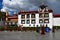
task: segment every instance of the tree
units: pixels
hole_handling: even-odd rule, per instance
[[[0,10],[0,20],[1,22],[3,15],[2,17],[2,12]]]

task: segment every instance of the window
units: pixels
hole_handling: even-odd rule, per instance
[[[39,18],[44,16],[43,15],[41,12],[39,15]]]
[[[49,17],[49,15],[50,14],[46,13],[45,12],[44,17]]]
[[[5,22],[5,25],[9,25],[9,22]]]
[[[45,23],[49,23],[49,19],[45,19],[44,22]]]
[[[31,21],[27,20],[27,24],[31,23],[29,22]]]
[[[5,25],[9,24],[5,22]]]
[[[2,21],[2,18],[0,18],[0,21]]]
[[[39,23],[43,23],[43,20],[41,19],[39,19]]]
[[[30,16],[31,15],[27,14],[27,18],[30,18]]]
[[[14,25],[15,25],[15,22],[11,23]]]
[[[15,22],[11,22],[11,26],[15,26]]]
[[[25,15],[21,15],[21,18],[25,18]]]
[[[31,17],[34,18],[35,18],[35,14],[31,14]]]
[[[25,20],[21,20],[21,24],[25,24]]]
[[[34,24],[35,24],[35,20],[32,20],[31,23]]]
[[[9,25],[11,25],[11,22],[9,22]]]

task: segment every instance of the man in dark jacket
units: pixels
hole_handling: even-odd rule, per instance
[[[36,31],[38,34],[39,32],[39,28],[37,24]]]
[[[52,27],[52,32],[55,33],[55,27]]]

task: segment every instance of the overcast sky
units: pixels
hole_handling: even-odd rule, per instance
[[[8,11],[10,14],[14,12],[15,10],[17,12],[21,10],[30,11],[38,10],[39,6],[43,3],[47,4],[49,8],[51,8],[54,12],[52,13],[60,13],[60,0],[0,0],[0,7],[1,11]]]

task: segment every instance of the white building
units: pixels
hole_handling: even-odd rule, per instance
[[[24,12],[26,11],[20,11],[18,17],[18,26],[27,27],[37,27],[37,24],[39,28],[40,27],[44,25],[46,28],[46,25],[51,28],[54,26],[56,26],[60,25],[60,21],[59,23],[60,18],[57,18],[53,17],[53,11],[52,10],[47,8],[46,5],[41,5],[39,9],[37,10],[39,11],[30,11]]]
[[[51,28],[52,28],[53,24],[53,14],[51,9],[46,9],[48,8],[44,5],[41,5],[39,10],[38,8],[38,11],[31,11],[27,12],[21,11],[20,12],[18,16],[18,26],[22,25],[22,27],[37,27],[37,24],[40,28],[42,25],[46,26],[46,25]]]
[[[56,26],[60,26],[60,14],[54,14],[53,17],[54,15],[53,20],[53,25]]]

